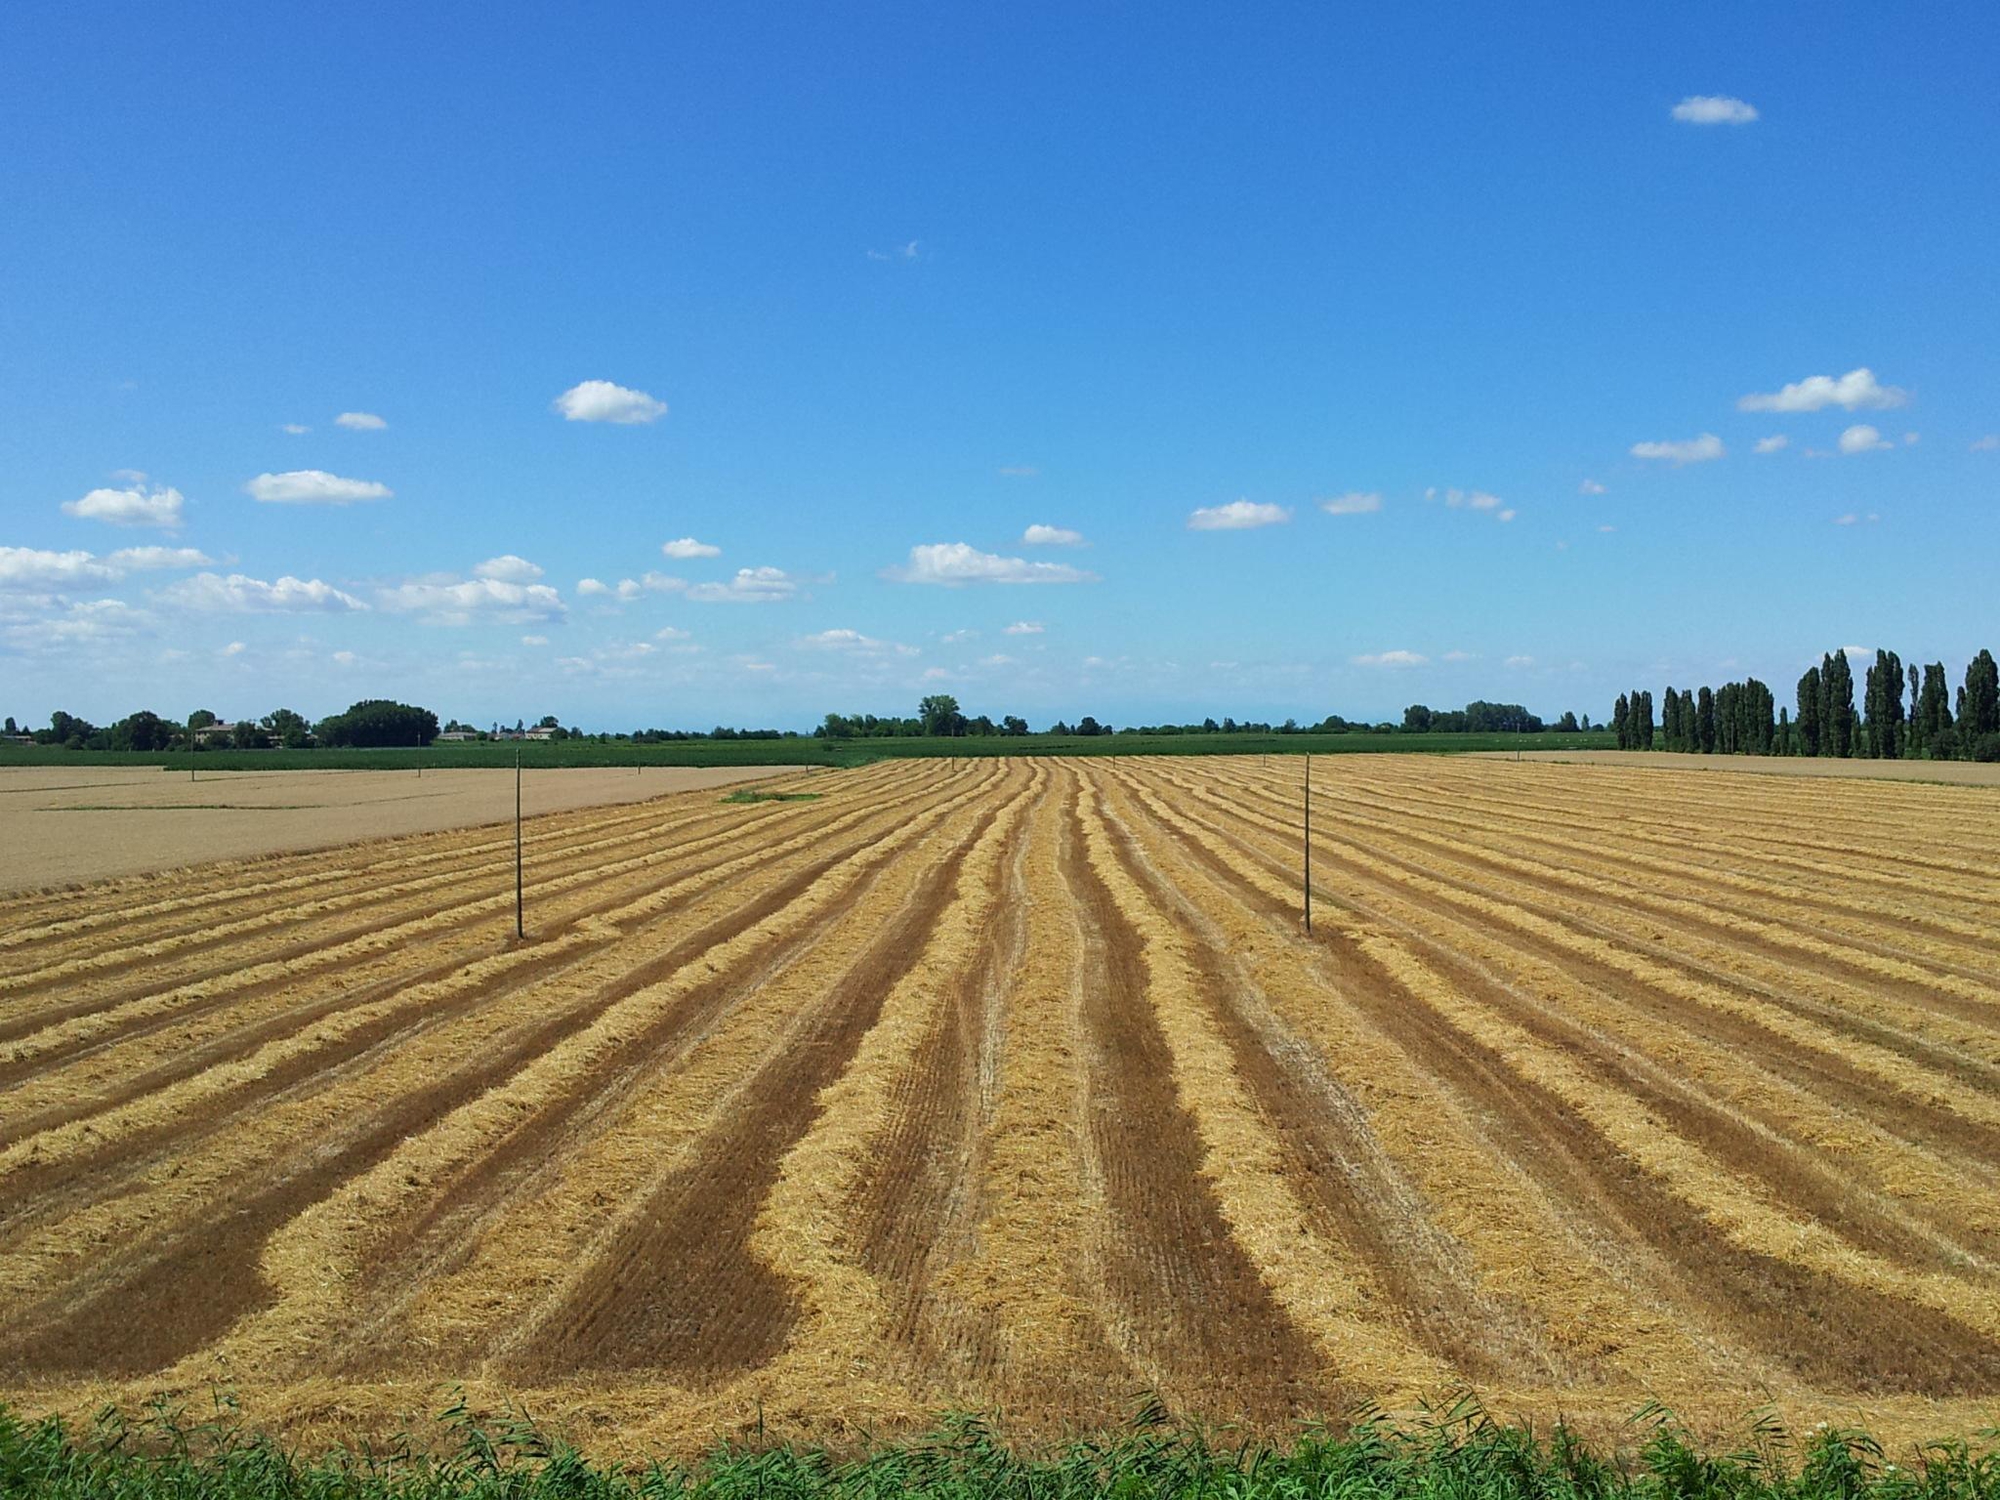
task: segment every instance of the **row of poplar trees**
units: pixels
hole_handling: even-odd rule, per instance
[[[2000,668],[1990,650],[1982,650],[1968,666],[1954,702],[1943,663],[1905,667],[1897,653],[1881,649],[1866,670],[1861,707],[1857,712],[1853,670],[1846,652],[1831,652],[1801,676],[1796,687],[1797,715],[1777,706],[1771,688],[1754,678],[1696,691],[1668,688],[1657,728],[1651,691],[1640,690],[1618,697],[1611,720],[1619,748],[1706,753],[1860,758],[2000,761]]]

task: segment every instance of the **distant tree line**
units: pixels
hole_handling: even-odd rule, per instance
[[[1617,698],[1611,722],[1621,749],[1658,749],[1691,753],[1853,758],[2000,761],[2000,671],[1990,650],[1981,650],[1967,667],[1953,700],[1944,663],[1905,666],[1896,652],[1882,649],[1865,671],[1861,704],[1857,711],[1853,668],[1845,651],[1828,653],[1797,680],[1794,712],[1777,704],[1772,689],[1754,677],[1717,688],[1667,689],[1657,731],[1651,692],[1639,689]]]
[[[182,723],[143,709],[102,728],[60,709],[52,714],[47,728],[30,731],[26,736],[38,744],[80,750],[157,752],[193,748],[267,749],[272,748],[419,746],[430,744],[440,732],[437,717],[429,710],[386,700],[366,700],[315,724],[291,709],[281,707],[258,719],[247,718],[225,725],[212,710],[197,709]],[[20,737],[14,718],[5,720],[5,734]]]

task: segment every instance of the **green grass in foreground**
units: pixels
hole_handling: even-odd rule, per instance
[[[55,747],[0,745],[0,766],[160,767],[185,773],[192,762],[199,775],[225,771],[322,770],[512,769],[517,750],[526,769],[597,767],[806,765],[857,766],[883,759],[1045,755],[1195,755],[1334,754],[1368,752],[1437,753],[1603,749],[1616,747],[1610,733],[1478,734],[1245,734],[980,737],[830,740],[812,738],[654,743],[563,741],[525,743],[458,742],[422,748],[351,750],[204,750],[191,757],[185,752],[71,751]]]
[[[405,1440],[377,1449],[307,1458],[241,1428],[224,1402],[215,1421],[194,1424],[162,1405],[135,1423],[107,1410],[88,1434],[70,1432],[54,1418],[30,1424],[0,1405],[0,1496],[57,1500],[262,1500],[267,1497],[355,1500],[443,1500],[447,1497],[701,1497],[707,1500],[875,1500],[911,1495],[943,1500],[1135,1500],[1153,1496],[1352,1500],[1993,1500],[2000,1495],[2000,1460],[1958,1442],[1934,1444],[1898,1463],[1862,1433],[1823,1429],[1795,1442],[1768,1418],[1754,1425],[1748,1447],[1729,1453],[1704,1452],[1657,1410],[1634,1420],[1629,1449],[1614,1462],[1560,1427],[1545,1435],[1490,1423],[1468,1402],[1414,1430],[1365,1419],[1339,1437],[1308,1430],[1287,1447],[1233,1446],[1223,1436],[1166,1424],[1157,1409],[1145,1412],[1127,1431],[1030,1454],[1009,1448],[975,1418],[950,1418],[932,1437],[841,1456],[797,1447],[718,1447],[694,1465],[598,1466],[518,1420],[488,1432],[460,1404],[442,1416],[447,1442],[442,1450]]]

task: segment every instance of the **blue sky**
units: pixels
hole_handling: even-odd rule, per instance
[[[0,9],[0,713],[333,712],[359,696],[400,696],[476,722],[552,713],[589,728],[813,723],[828,709],[906,713],[924,691],[1031,718],[1382,717],[1479,696],[1604,715],[1617,691],[1761,674],[1781,692],[1824,649],[1882,644],[1951,669],[1993,639],[2000,488],[1999,9],[1965,6],[370,6],[79,5]]]

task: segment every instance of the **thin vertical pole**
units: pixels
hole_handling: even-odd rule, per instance
[[[1310,839],[1311,817],[1311,803],[1310,752],[1305,757],[1303,870],[1304,876],[1304,928],[1307,935],[1311,933],[1311,853]]]
[[[517,938],[525,938],[523,904],[521,766],[520,753],[517,748],[515,758],[516,782],[516,896]]]

